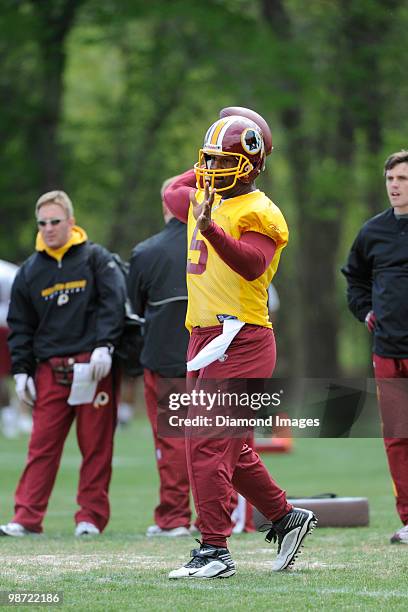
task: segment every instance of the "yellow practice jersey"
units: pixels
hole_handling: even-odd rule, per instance
[[[267,304],[267,289],[276,272],[282,249],[286,246],[288,239],[288,230],[286,222],[280,210],[264,193],[257,190],[247,194],[224,200],[217,196],[212,209],[212,220],[232,237],[238,239],[246,232],[251,231],[261,233],[273,239],[276,244],[276,249],[273,259],[265,272],[253,281],[248,281],[233,270],[222,260],[211,245],[197,229],[191,205],[188,220],[188,256],[187,271],[188,305],[186,320],[186,325],[189,330],[196,326],[205,327],[217,325],[221,322],[217,315],[231,315],[246,323],[272,328],[269,318]],[[197,192],[197,200],[203,197],[203,192]]]

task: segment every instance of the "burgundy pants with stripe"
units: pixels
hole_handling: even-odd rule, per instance
[[[408,379],[408,359],[401,359],[387,358],[374,354],[373,359],[374,370],[377,384],[380,408],[384,430],[384,443],[391,475],[393,480],[397,511],[403,524],[408,525],[408,437],[391,437],[393,421],[401,423],[401,419],[408,424],[408,382],[400,385],[383,381],[382,379]],[[403,435],[408,435],[408,432]]]
[[[284,516],[292,507],[287,501],[285,492],[274,481],[258,455],[246,442],[248,438],[247,434],[242,437],[218,438],[186,437],[186,443],[188,470],[197,512],[200,518],[200,527],[203,542],[220,547],[226,547],[226,538],[230,536],[232,529],[230,513],[230,502],[233,489],[241,494],[270,520],[275,521]],[[236,336],[227,350],[227,357],[223,362],[217,361],[197,372],[188,373],[189,377],[212,379],[269,378],[275,368],[276,352],[274,336],[272,329],[250,325],[245,325]],[[192,359],[200,350],[222,331],[221,326],[206,328],[193,328],[188,350],[188,360]]]
[[[82,457],[79,478],[77,501],[80,508],[75,515],[75,522],[85,521],[93,523],[102,531],[108,522],[110,514],[108,492],[111,475],[113,440],[117,416],[117,389],[113,389],[113,378],[111,374],[99,382],[95,398],[100,398],[100,403],[71,406],[66,403],[70,392],[70,386],[64,386],[55,382],[54,375],[49,362],[43,362],[38,366],[35,379],[37,398],[33,411],[33,428],[30,440],[26,465],[15,492],[15,513],[12,520],[23,525],[27,529],[34,532],[42,532],[42,524],[59,467],[64,444],[72,423],[76,418],[76,429],[78,444]]]
[[[185,444],[184,438],[168,437],[159,437],[157,429],[157,383],[159,375],[145,368],[144,373],[144,392],[147,411],[153,434],[160,485],[159,503],[154,512],[155,523],[162,529],[170,529],[182,526],[189,528],[191,519],[190,500],[190,487],[187,466]]]

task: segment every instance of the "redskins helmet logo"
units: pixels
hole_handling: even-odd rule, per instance
[[[263,148],[263,141],[262,137],[259,132],[254,129],[250,128],[246,128],[241,135],[241,141],[242,147],[245,152],[250,155],[254,155],[260,153]]]

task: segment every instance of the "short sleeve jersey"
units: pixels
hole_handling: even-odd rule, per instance
[[[270,265],[262,275],[253,281],[246,280],[224,263],[212,246],[197,229],[191,205],[188,218],[188,254],[187,271],[188,305],[186,320],[186,325],[189,330],[196,326],[207,327],[219,324],[223,315],[231,315],[247,323],[271,328],[267,305],[267,289],[276,272],[282,251],[288,241],[288,230],[286,222],[280,210],[264,193],[257,190],[247,194],[224,200],[217,199],[212,208],[212,220],[233,238],[239,239],[243,233],[251,231],[261,233],[273,239],[276,245],[276,250]],[[202,192],[196,195],[198,202]]]

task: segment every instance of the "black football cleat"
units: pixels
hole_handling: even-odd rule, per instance
[[[235,574],[235,565],[228,548],[219,548],[209,545],[199,543],[201,544],[199,549],[195,549],[191,551],[191,555],[192,559],[187,563],[179,568],[169,572],[169,579],[192,578],[210,579],[213,578],[226,578]]]
[[[278,553],[272,567],[272,571],[280,571],[293,566],[296,557],[299,553],[304,540],[313,530],[317,524],[317,519],[312,511],[299,508],[294,508],[277,522],[272,523],[272,527],[264,539],[269,542],[278,540]]]

